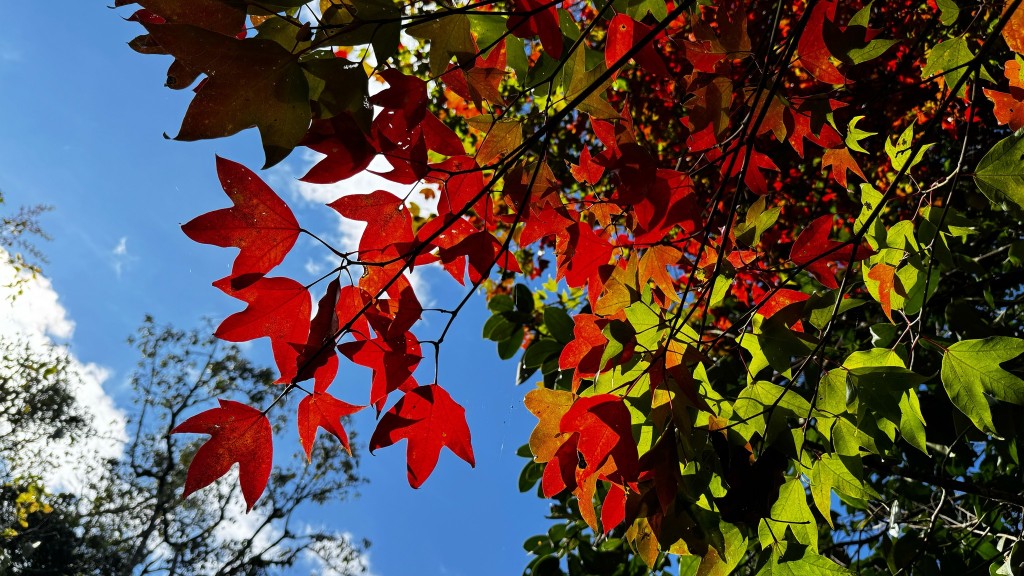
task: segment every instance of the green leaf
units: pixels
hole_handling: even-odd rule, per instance
[[[1000,364],[1024,353],[1024,340],[1007,337],[992,337],[981,340],[964,340],[949,347],[942,359],[941,380],[953,404],[971,420],[982,431],[995,435],[996,431],[992,419],[991,412],[985,393],[997,399],[1024,406],[1024,381],[1002,368]]]
[[[911,168],[922,160],[924,154],[933,144],[928,144],[921,147],[912,161],[910,161],[910,155],[913,147],[914,129],[914,124],[910,123],[894,144],[887,139],[885,143],[885,150],[891,161],[894,169],[898,171],[902,170],[909,160]]]
[[[562,84],[566,102],[570,102],[588,90],[605,71],[604,63],[600,63],[591,69],[587,69],[586,58],[587,49],[583,46],[579,46],[565,63],[565,72]],[[604,99],[604,94],[611,82],[609,78],[605,83],[589,93],[580,103],[578,107],[580,111],[598,118],[614,118],[618,116],[618,112]]]
[[[759,380],[743,389],[733,406],[735,430],[748,440],[755,432],[764,434],[766,429],[766,418],[773,405],[770,424],[781,427],[787,418],[805,418],[810,412],[810,403],[797,393],[772,383]]]
[[[959,15],[960,10],[959,7],[954,0],[937,0],[937,5],[941,11],[940,16],[940,20],[945,27],[955,23]]]
[[[763,548],[774,547],[777,542],[785,539],[785,533],[788,529],[799,543],[807,545],[809,549],[816,551],[818,544],[818,533],[816,521],[807,503],[805,488],[797,477],[788,481],[780,487],[778,498],[772,507],[770,517],[764,519],[760,522],[758,533]]]
[[[462,65],[471,65],[475,60],[477,48],[472,36],[470,20],[465,14],[452,14],[407,28],[406,31],[410,36],[431,41],[428,59],[431,76],[438,77],[445,72],[453,56]]]
[[[1014,134],[1000,141],[985,155],[979,163],[974,176],[976,184],[982,193],[994,202],[998,203],[1008,200],[1024,209],[1024,134]]]
[[[771,558],[756,575],[758,576],[832,576],[849,575],[854,573],[831,560],[818,554],[811,550],[805,550],[799,558],[788,560],[773,553]]]
[[[926,65],[922,71],[922,77],[927,78],[942,74],[947,88],[953,88],[970,68],[969,63],[973,60],[974,55],[969,46],[966,36],[959,37],[947,40],[936,45],[928,52]],[[979,67],[980,76],[985,79],[994,82],[993,78],[983,68]],[[961,85],[957,93],[957,97],[964,97],[967,83]]]
[[[549,334],[551,334],[559,343],[565,344],[573,340],[574,336],[574,322],[564,309],[557,306],[546,306],[544,309],[544,322]]]
[[[860,145],[860,141],[869,137],[878,134],[858,129],[856,125],[865,116],[857,116],[852,118],[848,126],[847,135],[845,139],[845,143],[850,150],[865,153],[869,152]]]

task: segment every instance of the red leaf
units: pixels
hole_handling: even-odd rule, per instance
[[[412,375],[422,358],[420,344],[413,334],[408,332],[400,337],[386,339],[379,336],[372,339],[358,339],[352,342],[345,342],[338,346],[339,351],[355,363],[373,369],[370,397],[370,403],[374,405],[379,413],[383,408],[389,394],[396,390],[408,390],[416,387],[416,381]]]
[[[631,417],[628,409],[620,397],[610,394],[603,394],[578,399],[562,418],[559,430],[564,434],[579,433],[577,448],[585,464],[577,472],[578,484],[582,478],[597,474],[620,483],[635,481],[639,472],[637,447],[631,431]]]
[[[441,248],[439,252],[442,262],[450,262],[460,256],[465,256],[469,265],[469,278],[474,285],[478,283],[488,274],[492,267],[496,265],[507,271],[516,272],[521,272],[518,262],[514,256],[488,231],[478,231],[468,236],[449,249]],[[456,278],[461,284],[463,278]]]
[[[816,219],[802,231],[791,248],[790,259],[795,263],[802,266],[828,288],[835,289],[839,287],[833,270],[835,262],[848,263],[854,255],[854,246],[849,244],[838,248],[842,243],[829,240],[834,216],[826,215]],[[858,261],[871,255],[872,251],[865,246],[860,246],[853,260]]]
[[[608,492],[602,505],[601,516],[601,522],[604,533],[607,534],[625,520],[626,494],[622,486],[613,483],[609,488]]]
[[[606,240],[600,237],[587,222],[580,222],[569,227],[566,234],[558,235],[556,251],[559,257],[558,268],[558,278],[564,277],[569,287],[580,287],[589,282],[592,292],[599,293],[599,290],[594,290],[596,284],[600,284],[599,279],[595,284],[594,279],[598,274],[598,268],[608,263],[613,251],[613,246]]]
[[[1018,130],[1024,126],[1024,80],[1021,75],[1021,68],[1019,63],[1016,59],[1006,60],[1004,73],[1009,82],[1009,93],[984,88],[984,93],[993,103],[993,112],[999,124],[1008,126],[1013,130]],[[1018,10],[1018,12],[1024,12],[1024,10]]]
[[[234,463],[239,463],[239,479],[248,512],[265,489],[272,469],[272,429],[269,421],[261,411],[240,403],[221,399],[219,408],[211,409],[191,417],[173,429],[171,433],[193,433],[208,434],[212,436],[197,451],[189,467],[184,488],[183,498],[212,483],[228,472]]]
[[[557,60],[561,57],[563,49],[563,38],[559,22],[559,17],[556,4],[547,0],[512,0],[514,11],[507,19],[507,29],[515,36],[521,38],[528,38],[539,36],[545,52],[551,57]]]
[[[241,289],[234,289],[231,284],[231,277],[226,277],[212,284],[234,298],[245,301],[248,305],[243,311],[231,315],[222,322],[215,332],[215,337],[232,342],[241,342],[266,337],[286,343],[301,345],[305,343],[309,334],[311,303],[309,292],[305,287],[292,279],[280,277],[262,278]]]
[[[465,409],[454,401],[446,391],[436,384],[413,388],[382,417],[370,440],[370,451],[389,446],[403,439],[408,439],[407,459],[408,479],[413,488],[419,488],[436,467],[441,449],[446,446],[460,458],[475,468],[475,459],[471,444],[470,432],[465,419]]]
[[[223,188],[235,207],[217,210],[200,216],[182,226],[183,232],[194,241],[224,247],[236,247],[241,249],[232,266],[232,276],[238,277],[246,275],[253,280],[265,274],[282,262],[297,240],[300,228],[293,214],[285,203],[255,174],[243,165],[217,156],[217,171]]]
[[[902,286],[896,274],[896,270],[893,266],[883,263],[879,263],[873,267],[868,271],[867,278],[879,282],[878,293],[879,291],[879,300],[884,312],[889,320],[894,323],[892,316],[892,292],[894,289],[899,293],[903,292]]]
[[[303,398],[298,407],[298,430],[301,443],[309,461],[318,428],[322,428],[338,438],[347,452],[351,455],[348,437],[341,423],[341,418],[359,411],[364,407],[349,404],[338,399],[321,389],[319,382],[314,393]]]
[[[315,184],[325,184],[339,182],[360,173],[367,167],[376,155],[377,151],[350,114],[341,114],[325,120],[315,120],[301,144],[326,156],[312,167],[300,180]]]
[[[578,435],[573,434],[562,443],[555,452],[552,458],[547,463],[542,474],[541,487],[545,498],[552,498],[566,489],[576,490],[576,472],[579,461],[577,449]]]
[[[328,204],[332,208],[346,218],[367,222],[367,226],[360,239],[359,248],[362,259],[372,258],[373,252],[378,252],[397,243],[407,243],[413,241],[412,219],[402,200],[390,192],[378,190],[368,194],[355,194],[344,196]],[[361,254],[366,252],[371,254]]]
[[[605,57],[606,65],[610,69],[631,49],[635,47],[651,31],[651,27],[635,21],[623,12],[615,15],[608,24],[607,40],[605,50]],[[655,74],[667,76],[669,73],[661,56],[654,47],[653,41],[643,46],[633,57],[637,64]]]
[[[604,172],[604,167],[594,162],[593,161],[588,147],[585,144],[581,153],[579,165],[570,164],[570,171],[573,176],[578,182],[587,184],[593,186],[599,182]]]
[[[850,152],[845,146],[841,148],[831,149],[825,150],[822,159],[822,173],[828,167],[832,167],[831,175],[839,185],[847,189],[847,172],[849,171],[859,176],[862,180],[868,181],[856,160],[852,156]]]
[[[835,18],[836,4],[835,0],[825,0],[814,5],[811,15],[807,21],[805,29],[798,42],[797,49],[800,64],[812,75],[818,80],[827,84],[843,84],[847,81],[844,76],[829,59],[831,54],[824,42],[824,23],[827,19],[831,22]]]

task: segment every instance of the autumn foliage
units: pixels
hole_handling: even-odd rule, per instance
[[[576,500],[572,509],[594,533],[618,534],[648,566],[659,567],[668,552],[701,574],[727,574],[742,565],[766,573],[843,573],[857,547],[830,533],[841,517],[881,514],[875,502],[919,467],[938,466],[932,484],[965,490],[967,467],[947,478],[954,441],[932,433],[955,427],[993,444],[1016,436],[1006,406],[1024,404],[1024,382],[1006,364],[1021,354],[1019,218],[1024,202],[1024,87],[1024,13],[1019,0],[994,3],[833,0],[780,2],[619,0],[605,2],[522,0],[427,4],[372,0],[324,0],[312,7],[299,0],[118,0],[147,31],[131,43],[138,52],[171,55],[167,86],[181,90],[198,83],[176,140],[213,139],[256,127],[270,167],[301,146],[323,155],[301,180],[329,185],[368,170],[375,157],[388,161],[380,176],[411,188],[404,198],[383,190],[341,196],[324,207],[367,227],[353,253],[324,244],[338,266],[323,278],[270,277],[305,230],[282,199],[245,166],[218,157],[217,171],[232,206],[197,217],[182,228],[196,242],[240,249],[229,274],[213,285],[246,305],[219,326],[216,336],[234,342],[269,338],[280,374],[281,394],[302,394],[296,422],[307,455],[321,427],[349,447],[340,419],[358,409],[329,392],[342,358],[373,371],[365,402],[379,415],[370,450],[407,441],[408,481],[417,488],[430,476],[444,447],[472,466],[475,460],[457,383],[423,382],[429,348],[435,364],[463,301],[431,337],[418,322],[425,311],[406,273],[419,266],[438,265],[472,293],[483,287],[492,316],[482,330],[503,358],[518,357],[521,380],[543,376],[524,401],[539,422],[530,440],[525,490],[538,483],[544,497]],[[250,507],[265,485],[272,452],[267,410],[221,399],[221,405],[184,422],[176,431],[212,435],[193,460],[185,492],[202,488],[239,461],[243,492]],[[986,291],[985,328],[967,327],[954,307],[967,302],[951,282],[974,282]],[[980,496],[1020,506],[1019,494],[977,490]],[[438,198],[436,215],[417,206],[422,189]],[[922,538],[936,531],[936,511]]]

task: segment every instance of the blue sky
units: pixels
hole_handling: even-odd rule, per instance
[[[178,226],[200,214],[229,204],[215,179],[214,156],[218,154],[256,168],[264,161],[255,131],[211,142],[183,143],[163,139],[162,133],[175,134],[191,95],[162,87],[169,58],[137,55],[125,44],[142,29],[121,19],[131,12],[110,10],[99,2],[62,2],[40,19],[33,14],[0,19],[0,184],[10,206],[45,203],[56,209],[43,220],[54,241],[42,246],[50,261],[45,270],[76,328],[69,346],[80,360],[101,365],[112,373],[103,386],[117,403],[136,357],[125,341],[147,313],[182,327],[196,326],[204,316],[220,319],[241,308],[239,304],[209,285],[227,273],[235,252],[191,243]],[[520,546],[529,535],[546,530],[547,503],[516,488],[522,461],[514,452],[526,440],[536,420],[521,405],[526,388],[514,386],[515,363],[499,361],[493,344],[479,337],[487,313],[481,297],[465,308],[442,351],[440,381],[467,410],[477,461],[475,470],[445,450],[436,471],[419,491],[409,488],[405,472],[405,443],[363,457],[361,471],[369,481],[356,500],[329,505],[309,519],[372,541],[370,560],[373,573],[380,575],[520,574],[528,558]],[[293,178],[307,169],[311,160],[298,152],[273,171],[261,174],[291,205],[302,224],[328,235],[344,235],[330,212],[303,197]],[[368,374],[345,363],[332,391],[347,401],[363,403],[368,392]],[[462,295],[464,290],[444,274],[427,269],[422,278],[435,304],[443,305]],[[307,262],[319,262],[311,243],[302,243],[285,268],[300,274]],[[372,413],[364,410],[353,425],[364,449],[373,427]],[[269,363],[268,348],[262,342],[252,348],[253,359]],[[430,337],[431,324],[421,328]]]

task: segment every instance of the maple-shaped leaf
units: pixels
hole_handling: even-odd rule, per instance
[[[407,455],[407,467],[409,484],[414,488],[419,488],[436,467],[442,447],[447,447],[460,458],[475,468],[475,459],[471,443],[470,431],[465,418],[465,409],[453,400],[446,390],[436,383],[411,389],[382,417],[370,440],[370,451],[392,445],[403,439],[408,440]]]
[[[600,473],[616,482],[634,481],[639,473],[637,446],[631,431],[631,419],[629,411],[621,397],[610,394],[602,394],[577,399],[561,419],[560,430],[563,434],[578,434],[577,450],[582,456],[585,466],[581,466],[577,473],[578,478]]]
[[[830,22],[834,21],[837,4],[835,0],[825,0],[815,4],[797,44],[797,52],[800,64],[813,76],[820,81],[827,84],[842,84],[846,83],[846,78],[830,60],[832,55],[826,45],[824,38],[824,27],[826,20]]]
[[[814,220],[803,230],[792,246],[789,259],[802,266],[824,285],[831,289],[838,289],[838,285],[833,268],[836,262],[845,264],[851,261],[858,261],[868,257],[873,253],[867,246],[858,246],[855,254],[853,245],[840,243],[829,239],[833,221],[832,215],[825,215]]]
[[[237,39],[196,27],[182,24],[151,24],[146,26],[153,40],[191,69],[207,75],[187,110],[176,140],[189,141],[229,136],[247,128],[256,127],[261,135],[266,160],[264,168],[274,165],[286,157],[302,139],[310,124],[309,88],[306,77],[295,56],[275,41],[255,38]]]
[[[574,369],[574,389],[581,378],[595,375],[602,368],[601,359],[608,340],[603,331],[604,325],[608,322],[595,315],[582,313],[574,316],[574,339],[565,346],[559,356],[559,368],[563,370]]]
[[[538,418],[538,423],[531,434],[529,444],[536,462],[545,463],[554,458],[557,451],[566,440],[559,429],[562,418],[572,405],[574,400],[573,394],[567,391],[556,390],[540,387],[528,392],[524,399],[524,404],[527,409]]]
[[[569,57],[565,64],[562,85],[566,102],[572,102],[581,97],[582,99],[577,106],[577,110],[598,118],[613,118],[618,116],[618,112],[606,100],[604,94],[613,81],[609,78],[595,89],[593,87],[605,71],[605,67],[600,64],[591,68],[587,68],[586,50],[585,45],[581,45]]]
[[[184,487],[183,498],[212,483],[228,472],[235,463],[239,463],[239,482],[249,512],[265,489],[272,469],[272,428],[268,419],[262,412],[239,402],[219,399],[220,407],[211,409],[189,418],[173,429],[171,433],[191,433],[208,434],[212,436],[196,452],[189,467]]]
[[[848,148],[842,147],[843,148],[829,149],[825,150],[822,159],[822,174],[826,168],[831,167],[831,176],[838,184],[845,188],[848,187],[847,178],[847,171],[852,172],[860,177],[863,181],[868,181],[856,160],[852,156]]]
[[[357,338],[355,341],[342,343],[338,347],[339,351],[353,362],[371,369],[372,373],[370,396],[370,404],[374,405],[379,413],[383,408],[390,393],[396,390],[409,390],[416,387],[416,380],[412,376],[422,358],[420,343],[411,332],[396,337],[386,338],[380,336],[370,339]]]
[[[749,152],[749,161],[744,174],[744,183],[756,194],[762,196],[768,193],[767,182],[761,170],[770,170],[778,173],[779,169],[767,155],[752,148]],[[746,146],[740,146],[735,153],[739,159],[735,162],[726,162],[723,169],[732,164],[731,176],[738,176],[743,169],[742,160],[748,152]]]
[[[515,36],[519,38],[528,38],[539,36],[544,50],[549,56],[557,60],[561,58],[563,47],[563,38],[556,4],[545,0],[512,0],[513,12],[508,18],[506,25],[508,30]]]
[[[476,56],[477,47],[472,35],[469,18],[464,14],[450,14],[429,21],[406,28],[405,32],[413,37],[430,40],[430,47],[428,59],[431,76],[438,77],[445,71],[452,57],[456,58],[460,65],[471,63]]]
[[[999,124],[1009,126],[1011,130],[1017,131],[1024,126],[1024,78],[1022,74],[1021,61],[1017,58],[1005,62],[1005,75],[1009,82],[1009,92],[1005,93],[987,88],[983,89],[985,95],[993,104],[993,112]]]
[[[620,13],[614,16],[608,24],[608,29],[605,50],[605,60],[607,68],[612,68],[623,56],[641,42],[644,37],[650,33],[651,27],[636,21],[626,14]],[[654,42],[648,42],[633,57],[637,64],[655,74],[667,76],[669,72],[662,57],[655,48]]]
[[[1010,14],[1007,22],[1003,29],[1002,34],[1009,48],[1018,54],[1024,55],[1024,8],[1018,7],[1013,14]],[[1008,8],[1013,4],[1014,0],[1006,0],[1004,3],[1004,8]]]
[[[459,256],[465,256],[467,261],[470,281],[475,285],[485,278],[493,266],[498,266],[504,270],[511,272],[521,272],[518,262],[513,254],[508,251],[489,231],[478,231],[470,235],[450,248],[438,250],[442,261],[450,261]],[[461,282],[462,278],[455,278]]]
[[[349,404],[336,398],[318,386],[313,393],[308,395],[299,402],[297,418],[299,437],[307,457],[307,462],[311,457],[311,453],[318,429],[322,428],[337,438],[347,452],[351,455],[351,451],[347,434],[341,423],[341,419],[357,412],[364,407]]]
[[[579,165],[570,164],[570,171],[573,176],[578,182],[587,184],[593,186],[599,182],[604,172],[605,167],[593,161],[588,147],[584,145],[580,156]]]
[[[890,321],[894,323],[892,316],[892,293],[894,290],[899,294],[905,296],[906,293],[903,287],[894,267],[885,263],[878,263],[867,272],[867,278],[878,282],[879,301],[885,314]]]
[[[368,138],[357,125],[352,116],[347,114],[340,114],[329,119],[314,121],[301,144],[326,156],[313,165],[310,169],[300,180],[315,184],[326,184],[338,182],[349,178],[363,171],[378,153]]]
[[[483,110],[482,104],[485,100],[494,106],[505,106],[505,100],[500,89],[501,82],[509,74],[506,70],[507,62],[506,44],[503,38],[490,52],[486,57],[477,57],[475,61],[471,67],[459,66],[450,66],[447,72],[441,78],[450,89],[465,100],[472,101],[478,110]]]
[[[600,280],[595,280],[599,267],[608,263],[614,249],[609,242],[597,234],[587,222],[579,222],[568,228],[566,233],[558,236],[556,251],[559,257],[558,268],[558,278],[564,277],[569,287],[580,287],[589,282],[591,290],[596,293],[600,292],[598,285]]]
[[[345,218],[366,222],[367,226],[360,239],[359,250],[363,259],[379,260],[377,253],[390,246],[407,243],[413,241],[412,218],[402,199],[387,191],[378,190],[368,194],[353,194],[342,197],[328,204],[332,208]]]
[[[476,116],[469,121],[471,125],[485,132],[483,140],[478,147],[475,162],[483,167],[493,160],[501,158],[516,150],[523,143],[523,123],[518,120],[494,120],[489,116]]]
[[[660,245],[653,246],[646,251],[639,261],[639,271],[638,280],[645,285],[650,279],[670,299],[674,300],[678,299],[675,288],[675,281],[667,270],[677,265],[682,255],[681,251],[671,246]]]
[[[233,264],[232,275],[237,278],[246,275],[248,279],[254,281],[282,262],[295,243],[300,233],[300,228],[292,212],[281,198],[255,174],[244,166],[218,156],[216,161],[218,175],[223,189],[235,207],[217,210],[200,216],[182,226],[183,232],[194,241],[224,247],[238,247],[240,251]]]
[[[213,285],[233,297],[248,303],[245,309],[226,318],[215,331],[215,337],[232,342],[242,342],[264,337],[300,345],[305,343],[309,334],[311,303],[309,291],[301,284],[289,278],[279,277],[265,277],[236,290],[232,285],[230,276],[217,281]]]

